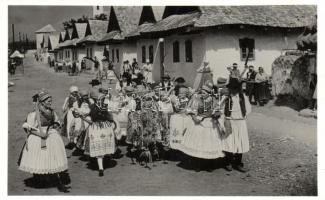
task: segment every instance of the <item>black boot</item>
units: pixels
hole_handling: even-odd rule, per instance
[[[99,172],[99,177],[103,177],[104,175],[104,170],[100,169]]]
[[[232,166],[233,160],[233,153],[227,152],[225,152],[225,156],[224,159],[225,163],[225,167],[223,167],[227,170],[225,171],[231,171],[233,170]]]
[[[234,155],[234,160],[233,165],[235,170],[239,171],[244,173],[250,171],[246,168],[245,168],[242,162],[242,155],[241,153],[237,153],[235,154]]]
[[[59,191],[60,192],[67,193],[71,192],[67,189],[69,189],[69,187],[65,186],[62,182],[61,178],[59,174],[57,174],[58,181],[57,186],[57,187]]]

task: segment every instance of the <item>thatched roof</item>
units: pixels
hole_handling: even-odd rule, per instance
[[[106,33],[108,24],[108,21],[96,20],[89,20],[85,31],[86,36],[77,42],[78,43],[91,43],[96,42],[102,39]],[[89,32],[87,30],[88,28]]]
[[[55,32],[56,31],[51,24],[49,24],[45,26],[34,32],[37,33],[48,33]]]
[[[309,24],[312,17],[316,15],[316,6],[302,5],[270,5],[266,6],[201,6],[200,9],[202,14],[199,19],[195,23],[195,27],[205,27],[222,25],[237,24],[241,24],[261,26],[279,27],[288,28],[303,27]]]
[[[291,28],[299,28],[307,26],[316,14],[316,6],[306,5],[274,5],[270,6],[199,6],[198,9],[189,9],[183,8],[181,9],[166,7],[164,14],[163,19],[159,21],[149,30],[144,31],[144,33],[153,32],[161,32],[181,28],[188,26],[199,28],[212,27],[224,25],[246,25],[270,27]]]
[[[196,20],[199,18],[200,14],[201,13],[196,12],[194,13],[184,14],[176,15],[172,15],[164,19],[157,22],[157,23],[143,31],[140,31],[144,33],[151,32],[159,32],[168,31],[176,29],[183,27],[189,26],[193,26]]]
[[[74,31],[76,32],[72,34],[75,35],[73,34],[77,34],[76,38],[82,39],[81,38],[85,37],[86,30],[87,26],[87,23],[75,23],[74,28],[75,26]]]
[[[296,42],[297,46],[299,50],[307,50],[316,51],[317,49],[317,20],[316,15],[313,20],[309,26],[305,27],[305,29],[303,33],[299,36]]]
[[[136,29],[130,32],[124,37],[129,38],[139,36],[141,32],[144,32],[148,30],[158,21],[162,19],[162,12],[164,7],[157,7],[147,6],[143,6],[139,20],[138,25]]]
[[[133,31],[137,29],[142,9],[142,7],[140,6],[112,6],[111,9],[109,17],[109,23],[107,29],[107,34],[99,41],[101,42],[105,42],[111,40],[115,40],[116,36],[118,40],[122,39],[127,35]],[[118,38],[116,32],[116,31],[120,32]],[[110,33],[111,32],[112,32],[115,31],[114,34]]]

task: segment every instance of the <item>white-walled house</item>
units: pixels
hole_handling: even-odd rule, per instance
[[[106,35],[105,33],[104,37],[97,43],[101,45],[106,45],[109,54],[108,59],[113,63],[116,73],[120,74],[122,70],[123,62],[127,60],[132,63],[133,58],[137,58],[137,45],[136,40],[126,40],[126,36],[137,28],[141,13],[142,7],[138,6],[111,6],[109,17],[109,22],[106,31]]]
[[[51,60],[55,60],[56,61],[58,56],[58,52],[56,50],[57,46],[58,48],[59,42],[59,38],[61,33],[59,32],[55,32],[57,33],[51,33],[53,34],[49,35],[48,42],[48,52],[51,59]]]
[[[60,47],[63,42],[64,42],[65,34],[67,32],[63,31],[61,33],[60,31],[58,45],[56,46],[54,50],[57,52],[57,56],[55,61],[61,63],[62,63],[64,58],[63,53],[63,49],[61,48]]]
[[[103,53],[104,55],[104,50],[105,46],[97,44],[97,43],[105,34],[107,30],[108,22],[109,21],[101,20],[88,20],[88,21],[85,32],[85,37],[77,42],[78,49],[84,53],[80,54],[79,54],[78,58],[80,62],[82,58],[86,57],[92,59],[95,57],[100,61],[104,58]]]
[[[48,43],[49,37],[51,34],[56,32],[56,31],[51,24],[49,24],[47,25],[36,31],[35,30],[36,38],[36,44],[37,52],[38,56],[41,56],[44,63],[48,62],[47,61],[47,57],[49,56],[48,51]]]
[[[153,68],[154,70],[154,79],[158,82],[161,74],[166,73],[173,77],[183,76],[187,81],[188,85],[193,85],[197,69],[202,66],[206,60],[209,64],[214,76],[213,78],[215,82],[218,77],[227,77],[228,73],[226,67],[231,65],[236,62],[242,70],[248,53],[249,57],[248,65],[253,65],[257,69],[260,65],[265,69],[266,73],[271,74],[271,67],[274,60],[286,49],[296,49],[295,41],[316,14],[316,6],[305,6],[291,5],[289,6],[190,6],[186,7],[168,6],[164,9],[163,19],[139,33],[143,39],[139,39],[137,43],[137,50],[138,58],[141,59],[144,52],[148,57],[148,50],[143,50],[143,46],[152,45],[154,54]],[[160,63],[163,62],[164,68]]]

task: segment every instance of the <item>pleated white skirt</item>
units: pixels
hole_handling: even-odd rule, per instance
[[[19,167],[19,171],[20,170],[31,173],[38,174],[51,174],[60,172],[64,171],[68,169],[68,163],[65,148],[63,141],[61,137],[56,130],[52,129],[53,130],[49,130],[49,135],[46,141],[46,149],[41,149],[41,138],[37,136],[33,135],[29,136],[26,144],[24,147]]]
[[[224,151],[234,153],[244,153],[249,151],[249,142],[247,125],[246,120],[230,120],[231,123],[232,133],[226,137],[222,139],[223,149]]]
[[[180,150],[186,154],[194,157],[206,159],[215,159],[224,156],[222,143],[219,132],[218,128],[211,118],[206,118],[199,124],[194,124],[194,121],[189,128],[188,132],[186,132],[184,136],[180,145]]]

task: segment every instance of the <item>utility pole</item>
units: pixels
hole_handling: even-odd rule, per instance
[[[12,51],[14,51],[15,45],[15,39],[14,28],[14,24],[12,24],[12,41],[13,39],[12,46]]]

